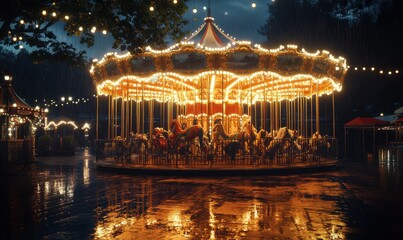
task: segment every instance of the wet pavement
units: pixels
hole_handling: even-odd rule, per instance
[[[380,152],[381,161],[372,160],[343,163],[339,169],[327,172],[279,176],[214,176],[206,177],[142,176],[119,174],[99,171],[94,167],[94,157],[86,151],[80,152],[72,157],[43,157],[30,169],[18,169],[6,176],[1,176],[1,239],[8,239],[403,239],[403,185],[402,150]]]

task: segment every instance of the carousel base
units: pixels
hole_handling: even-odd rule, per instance
[[[308,162],[295,162],[278,164],[269,162],[265,164],[251,162],[248,164],[217,164],[209,162],[204,164],[190,163],[192,164],[177,164],[173,162],[170,164],[137,164],[117,162],[112,159],[105,159],[96,161],[96,165],[99,170],[110,171],[117,173],[132,174],[168,175],[176,176],[181,175],[255,175],[259,174],[276,175],[306,173],[329,171],[336,169],[338,166],[338,160],[332,159],[321,158],[320,161]]]

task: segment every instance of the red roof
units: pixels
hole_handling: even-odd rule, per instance
[[[399,118],[395,121],[398,123],[403,122],[403,117]]]
[[[388,125],[389,123],[389,122],[381,120],[374,118],[370,118],[358,117],[350,121],[345,124],[345,127],[351,127],[368,126],[384,125]]]

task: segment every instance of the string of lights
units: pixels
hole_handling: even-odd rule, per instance
[[[383,74],[392,75],[396,75],[400,73],[399,69],[396,69],[392,70],[391,68],[387,68],[373,67],[355,67],[347,66],[347,68],[355,71],[368,72],[368,71],[378,73],[382,75]]]
[[[75,99],[72,97],[65,97],[63,96],[59,98],[61,99],[56,100],[52,99],[48,100],[47,99],[39,100],[38,99],[34,100],[36,104],[43,104],[44,107],[62,107],[68,105],[76,105],[88,103],[90,102],[90,98],[83,98],[85,97]],[[94,97],[96,97],[95,94]]]

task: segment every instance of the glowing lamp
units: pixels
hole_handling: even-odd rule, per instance
[[[12,80],[12,76],[10,75],[5,75],[4,78],[5,81],[11,81]]]

